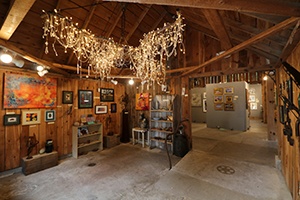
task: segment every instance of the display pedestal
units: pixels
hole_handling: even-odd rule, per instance
[[[33,155],[31,159],[27,159],[27,157],[22,158],[22,172],[26,175],[27,175],[43,170],[57,165],[58,163],[58,155],[57,151],[54,151],[50,153],[46,153],[37,155]]]

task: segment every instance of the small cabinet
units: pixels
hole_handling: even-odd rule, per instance
[[[73,126],[72,129],[72,156],[76,158],[81,155],[88,153],[90,151],[96,151],[100,150],[100,152],[103,148],[103,128],[102,124],[98,123],[99,124],[94,124],[79,126]]]
[[[178,105],[179,100],[177,95],[171,95],[168,94],[164,95],[156,95],[153,99],[151,103],[150,118],[150,127],[149,131],[150,137],[150,145],[149,143],[150,148],[156,148],[165,149],[165,141],[166,137],[170,134],[170,135],[167,139],[167,146],[169,151],[173,151],[173,136],[172,134],[175,130],[179,121],[179,103]]]

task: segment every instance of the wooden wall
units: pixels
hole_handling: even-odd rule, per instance
[[[300,172],[299,167],[300,163],[299,154],[299,137],[296,136],[295,129],[295,123],[297,119],[295,115],[290,113],[289,115],[291,119],[291,125],[293,129],[293,138],[295,142],[293,146],[290,146],[287,140],[287,137],[283,135],[283,125],[279,123],[278,128],[278,135],[279,147],[279,156],[281,160],[282,164],[282,171],[284,175],[287,184],[293,196],[294,200],[300,200],[299,191]],[[287,62],[299,71],[300,71],[300,42],[297,47],[287,60]],[[298,96],[300,92],[299,88],[293,83],[293,103],[299,107],[298,102]],[[289,78],[282,68],[281,68],[279,72],[279,76],[277,79],[277,84],[285,82]],[[278,105],[283,105],[282,101],[280,100]],[[284,95],[287,95],[284,90]],[[279,113],[278,118],[279,120]]]
[[[44,113],[46,109],[40,109],[42,118],[41,123],[36,125],[25,125],[3,126],[3,116],[8,112],[13,112],[20,115],[23,109],[3,109],[3,98],[0,99],[1,108],[0,133],[0,172],[20,167],[20,162],[21,158],[27,155],[27,150],[26,143],[28,139],[28,136],[35,134],[39,143],[32,153],[32,154],[36,154],[41,148],[45,147],[45,143],[47,139],[53,139],[54,150],[58,151],[60,157],[68,156],[72,150],[72,125],[76,122],[80,122],[80,116],[91,114],[104,125],[104,135],[111,131],[115,134],[120,134],[120,113],[122,109],[119,103],[120,96],[125,93],[125,88],[123,84],[114,85],[109,82],[95,80],[81,79],[73,79],[53,76],[53,78],[57,78],[57,107],[53,109],[56,110],[56,121],[53,123],[47,123],[44,119]],[[78,109],[78,90],[92,90],[94,97],[94,105],[108,105],[108,113],[106,114],[95,115],[94,108],[84,109]],[[110,105],[112,102],[100,102],[100,93],[98,92],[98,88],[114,88],[114,101],[117,105],[117,113],[110,113]],[[73,91],[73,104],[62,104],[62,91]],[[3,78],[5,73],[13,73],[13,71],[7,70],[0,70],[0,82],[3,85]],[[38,77],[37,73],[26,73],[28,75]],[[1,98],[3,95],[3,87],[1,87],[0,90]],[[111,123],[108,123],[108,116],[111,116]],[[26,74],[23,72],[17,72],[20,74]],[[46,76],[51,76],[47,74]]]

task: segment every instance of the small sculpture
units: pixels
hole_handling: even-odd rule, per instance
[[[27,145],[27,158],[25,159],[30,159],[33,157],[29,155],[31,154],[29,153],[31,153],[33,149],[39,142],[36,138],[35,133],[33,136],[29,136],[27,142],[26,147]]]

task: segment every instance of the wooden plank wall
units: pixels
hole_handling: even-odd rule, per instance
[[[300,163],[299,154],[299,137],[296,136],[295,129],[295,123],[297,119],[295,115],[290,114],[291,121],[291,125],[293,129],[293,137],[295,141],[294,145],[290,146],[287,140],[286,136],[283,135],[283,125],[279,124],[277,132],[278,132],[279,150],[279,156],[281,160],[282,164],[282,171],[289,189],[290,189],[294,200],[299,200],[300,198],[299,192],[300,172],[299,167]],[[299,71],[300,71],[300,57],[299,59],[300,51],[300,46],[299,44],[287,60],[287,62]],[[299,107],[298,102],[298,96],[300,92],[299,88],[293,83],[293,103]],[[283,83],[289,78],[282,68],[279,71],[278,83]],[[279,105],[283,105],[282,101],[279,99]],[[284,91],[284,95],[287,95],[286,91]],[[279,114],[277,114],[278,118],[279,120]]]
[[[125,94],[125,88],[123,84],[114,85],[110,82],[82,79],[73,79],[58,77],[52,77],[57,79],[57,107],[53,109],[56,110],[56,122],[45,122],[44,117],[43,118],[46,109],[40,109],[42,118],[41,123],[37,125],[24,126],[20,125],[8,126],[3,126],[3,116],[8,112],[13,112],[20,115],[23,109],[3,109],[3,98],[0,98],[1,109],[0,113],[2,117],[0,121],[0,172],[20,167],[20,160],[27,155],[27,150],[26,143],[28,139],[28,136],[35,134],[39,143],[32,152],[32,154],[37,154],[39,150],[45,146],[46,140],[51,139],[53,140],[54,148],[58,153],[60,157],[68,156],[72,150],[72,126],[75,122],[80,120],[80,116],[83,115],[91,114],[104,125],[104,135],[111,131],[115,134],[120,134],[120,118],[121,106],[118,101],[121,95]],[[86,109],[78,109],[78,90],[92,90],[94,95],[94,105],[108,105],[108,113],[106,114],[95,115],[94,108]],[[100,102],[100,94],[97,88],[102,88],[114,88],[114,102]],[[62,91],[73,91],[73,104],[62,104]],[[13,71],[7,70],[0,70],[0,80],[3,86],[3,78],[5,73],[10,73]],[[110,107],[111,103],[117,103],[117,113],[110,113]],[[108,116],[112,118],[112,123],[108,125],[107,120]],[[28,75],[38,77],[36,73],[26,73]],[[1,87],[0,92],[1,96],[3,96],[3,87]],[[25,71],[20,73],[25,75]]]

